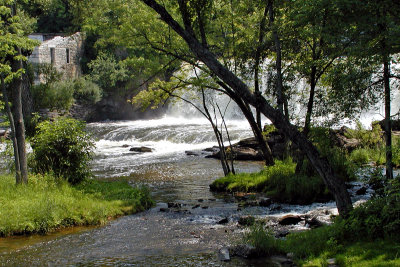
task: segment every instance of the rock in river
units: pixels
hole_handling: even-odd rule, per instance
[[[152,152],[154,151],[150,148],[146,147],[141,146],[143,147],[134,147],[130,148],[130,151],[143,153],[148,152]]]
[[[298,223],[303,220],[302,219],[300,216],[296,215],[287,215],[280,218],[278,223],[281,225],[293,225]]]

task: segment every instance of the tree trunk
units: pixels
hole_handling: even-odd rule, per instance
[[[260,23],[259,38],[255,56],[254,77],[255,94],[261,94],[259,82],[259,71],[261,59],[261,53],[263,46],[265,33],[266,19],[268,13],[268,9],[269,8],[265,7],[264,14]],[[262,129],[261,117],[261,113],[257,106],[256,109],[256,122],[259,129]]]
[[[12,112],[14,116],[15,134],[17,142],[19,161],[20,165],[21,177],[21,182],[25,183],[29,182],[28,181],[27,154],[26,153],[25,130],[23,116],[21,95],[22,91],[22,77],[17,77],[19,78],[14,79],[10,85],[11,91]],[[20,60],[13,60],[12,65],[12,72],[16,73],[23,68],[22,61]],[[17,50],[19,55],[21,55],[21,50],[19,47]]]
[[[384,128],[386,144],[386,179],[393,179],[392,151],[391,122],[391,113],[390,108],[391,110],[390,83],[390,63],[387,57],[384,61],[384,84],[385,106],[385,111]]]
[[[8,94],[6,89],[4,79],[2,75],[1,77],[1,84],[3,96],[3,101],[4,99],[7,115],[10,123],[11,131],[11,139],[13,144],[14,156],[15,171],[16,179],[16,184],[18,184],[22,183],[21,171],[19,157],[18,149],[18,145],[15,132],[16,133],[14,120],[9,103]]]
[[[281,46],[279,37],[277,31],[274,29],[272,30],[274,41],[276,55],[276,59],[275,64],[276,62],[277,79],[277,83],[276,87],[277,97],[278,110],[284,115],[284,111],[283,107],[284,103],[283,98],[283,84],[282,69],[282,65]],[[268,3],[269,14],[270,26],[274,27],[273,26],[274,21],[273,0],[269,0]]]
[[[192,35],[187,31],[182,28],[178,22],[174,20],[164,7],[160,5],[154,0],[142,0],[145,4],[154,9],[167,24],[184,39],[195,56],[201,61],[220,79],[225,83],[240,97],[245,101],[254,107],[258,106],[263,114],[272,121],[276,128],[285,133],[307,156],[324,181],[330,191],[335,197],[338,213],[344,216],[352,209],[352,203],[344,182],[338,178],[331,166],[326,158],[321,158],[319,153],[310,141],[292,125],[287,121],[281,112],[275,109],[261,96],[253,94],[245,83],[219,62],[215,55],[206,48]]]
[[[278,109],[286,119],[289,123],[289,113],[287,100],[285,95],[283,91],[283,86],[282,63],[282,57],[281,42],[277,31],[273,28],[272,32],[273,36],[276,56],[276,60],[275,62],[276,66],[277,78],[276,90],[277,94],[277,101]],[[272,28],[275,20],[274,9],[274,0],[269,0],[268,3],[269,17],[270,25]],[[285,133],[283,133],[284,139],[284,151],[283,155],[286,159],[289,155],[289,141]]]
[[[310,91],[309,98],[307,106],[306,117],[304,126],[303,133],[307,138],[311,127],[311,118],[313,110],[314,99],[315,95],[316,81],[316,68],[314,65],[311,70],[310,85]],[[296,174],[300,173],[303,166],[304,160],[304,155],[305,154],[301,153],[297,162],[296,169]]]
[[[268,144],[264,139],[262,132],[258,125],[253,116],[253,114],[249,108],[231,89],[224,84],[223,83],[219,83],[225,90],[228,96],[234,100],[235,102],[239,107],[244,115],[246,119],[249,123],[252,129],[254,135],[258,142],[266,164],[267,166],[271,166],[274,165],[274,161],[273,157],[272,152]]]

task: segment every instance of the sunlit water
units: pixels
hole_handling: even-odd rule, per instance
[[[185,150],[199,150],[216,145],[213,132],[205,119],[189,119],[166,117],[157,120],[92,123],[87,126],[96,139],[96,155],[91,167],[98,179],[123,179],[134,185],[148,185],[158,206],[148,211],[111,221],[107,226],[70,230],[45,236],[21,237],[0,239],[0,266],[189,266],[268,266],[264,261],[252,262],[236,259],[226,264],[219,261],[216,252],[219,248],[232,244],[241,238],[243,230],[236,225],[241,215],[253,215],[263,218],[276,218],[288,213],[301,214],[318,210],[330,211],[326,216],[327,221],[331,213],[336,213],[334,203],[316,204],[309,206],[281,205],[280,209],[255,207],[238,210],[237,203],[228,195],[215,194],[209,191],[209,184],[223,174],[218,160],[186,155]],[[240,120],[228,121],[232,143],[252,135],[247,122]],[[261,170],[262,162],[236,162],[236,169],[240,172],[251,172]],[[167,208],[168,201],[182,204],[181,211],[160,212],[160,208]],[[154,150],[150,153],[137,153],[129,151],[130,147],[146,146]],[[224,218],[229,218],[229,223],[223,226],[217,223]],[[305,229],[305,226],[297,225],[295,229]]]

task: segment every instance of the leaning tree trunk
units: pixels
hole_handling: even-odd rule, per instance
[[[17,142],[19,161],[20,165],[21,177],[21,181],[17,180],[17,184],[19,182],[27,183],[28,181],[27,155],[26,153],[25,130],[23,116],[21,95],[22,93],[22,77],[14,79],[10,85],[11,92],[12,112],[14,116],[15,135]],[[16,73],[23,68],[22,61],[20,60],[13,60],[12,65],[12,72]],[[18,54],[21,55],[21,50],[22,49],[18,48]]]
[[[262,114],[269,118],[276,128],[287,134],[291,141],[297,145],[307,156],[324,181],[330,191],[334,195],[339,214],[346,215],[352,208],[352,203],[344,182],[337,176],[326,158],[321,158],[319,153],[312,143],[292,125],[287,121],[281,112],[275,109],[262,97],[253,94],[245,83],[219,62],[215,55],[206,48],[188,31],[182,28],[178,22],[173,19],[166,9],[154,0],[141,0],[147,5],[156,11],[160,15],[161,19],[165,22],[178,34],[184,39],[195,56],[207,66],[214,74],[231,88],[240,97],[254,107],[259,107]]]
[[[8,95],[5,84],[3,76],[1,78],[1,85],[2,89],[3,99],[5,103],[6,111],[8,119],[9,119],[11,131],[11,139],[13,144],[14,156],[15,171],[16,179],[16,183],[19,184],[22,182],[21,171],[19,157],[18,149],[18,145],[15,132],[16,133],[14,120],[9,103]]]

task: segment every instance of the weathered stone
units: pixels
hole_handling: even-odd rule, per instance
[[[366,187],[362,187],[356,191],[356,195],[365,195],[367,190],[367,188]]]
[[[224,218],[217,222],[217,224],[227,224],[229,221],[227,217]]]
[[[144,153],[150,152],[154,151],[150,148],[146,147],[141,146],[143,147],[134,147],[130,148],[130,151]]]
[[[330,130],[330,134],[331,138],[337,146],[344,148],[350,152],[360,146],[360,141],[356,139],[347,138],[346,136],[346,132],[347,134],[349,128],[345,126],[344,126],[338,130]]]
[[[259,205],[263,207],[268,207],[272,204],[272,200],[269,198],[260,198],[259,201]]]
[[[210,152],[215,152],[219,151],[219,147],[218,146],[214,146],[214,147],[204,149],[201,151]]]
[[[305,219],[305,223],[311,228],[317,228],[322,226],[325,225],[324,223],[319,220],[315,217],[309,218],[306,217]]]
[[[60,36],[63,34],[32,34],[27,37],[37,40],[41,42],[40,46],[36,47],[28,59],[29,62],[33,64],[52,64],[53,67],[62,74],[64,79],[71,79],[79,77],[81,72],[80,65],[80,60],[83,54],[83,37],[81,33],[78,32],[70,36]],[[35,84],[45,82],[45,75],[43,74],[35,78]]]
[[[334,258],[329,258],[331,259],[327,259],[327,262],[328,266],[335,266],[336,264],[336,259]]]
[[[230,261],[230,256],[228,248],[224,248],[226,247],[222,248],[221,248],[218,253],[218,257],[220,261]]]
[[[160,210],[158,211],[163,212],[168,212],[171,210],[168,208],[160,208]]]
[[[300,216],[296,215],[286,215],[279,219],[278,223],[281,225],[293,225],[298,223],[303,220],[302,219]]]
[[[180,203],[173,202],[169,202],[168,204],[167,202],[168,208],[181,208],[182,204]]]
[[[201,154],[201,153],[193,151],[185,151],[185,154],[189,156],[200,156]]]
[[[2,138],[6,139],[7,137],[8,139],[9,133],[8,129],[0,129],[0,139]]]

